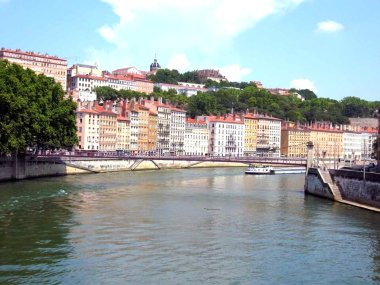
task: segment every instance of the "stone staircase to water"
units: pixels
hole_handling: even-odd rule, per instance
[[[331,190],[335,200],[339,202],[343,201],[339,188],[333,180],[332,181],[331,174],[330,175],[329,171],[321,171],[320,169],[320,174],[324,182],[328,184]]]

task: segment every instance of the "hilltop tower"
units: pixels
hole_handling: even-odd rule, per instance
[[[150,72],[155,72],[159,69],[161,68],[161,67],[157,60],[156,55],[155,56],[154,61],[150,66]]]

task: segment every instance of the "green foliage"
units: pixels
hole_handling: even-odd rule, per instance
[[[97,95],[97,100],[108,100],[127,99],[138,98],[146,96],[146,94],[142,92],[139,92],[131,90],[117,90],[107,86],[103,86],[101,87],[96,87],[95,91]]]
[[[180,77],[179,80],[181,82],[188,82],[200,84],[201,82],[197,72],[195,71],[189,71],[179,75],[181,76]]]
[[[180,73],[176,70],[162,69],[158,69],[160,70],[157,70],[156,74],[152,75],[149,76],[149,79],[155,83],[161,83],[176,84],[180,81],[181,77]]]
[[[171,90],[164,92],[156,86],[152,95],[156,98],[161,97],[168,100],[178,106],[186,108],[188,114],[192,117],[204,114],[224,114],[232,111],[237,112],[254,111],[272,115],[281,119],[300,122],[321,121],[329,121],[333,123],[344,124],[349,122],[348,117],[369,117],[373,116],[375,110],[380,106],[380,102],[370,102],[354,97],[347,97],[340,101],[324,98],[318,98],[316,94],[312,91],[307,89],[295,90],[297,89],[290,89],[290,93],[297,93],[304,97],[305,101],[300,100],[295,96],[289,96],[273,95],[264,89],[259,89],[254,83],[240,82],[233,82],[223,81],[219,82],[208,80],[204,83],[206,87],[215,87],[215,91],[211,91],[193,96],[189,98],[183,95],[177,95],[175,91]],[[155,82],[177,84],[177,82],[191,82],[198,83],[200,82],[196,71],[187,72],[181,75],[177,70],[161,69],[149,78]],[[96,90],[99,98],[107,99],[141,97],[147,96],[145,94],[132,91],[119,91],[106,87],[101,87]]]
[[[10,63],[6,61],[0,61],[0,154],[5,154],[17,151],[21,153],[24,152],[29,148],[44,149],[49,149],[70,148],[77,143],[75,113],[76,104],[70,99],[64,99],[64,93],[60,85],[54,82],[54,80],[43,75],[37,75],[29,69],[24,69],[19,65]]]
[[[317,95],[312,91],[308,89],[295,89],[293,88],[288,91],[291,93],[297,93],[301,95],[306,100],[314,99],[317,98]]]
[[[380,102],[369,102],[356,97],[346,97],[341,101],[342,107],[342,112],[344,116],[351,117],[373,117],[376,109],[380,106]]]

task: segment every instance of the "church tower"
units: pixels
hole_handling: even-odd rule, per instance
[[[150,66],[150,72],[154,72],[154,73],[159,69],[162,67],[160,65],[157,61],[156,54],[154,60],[154,61]]]

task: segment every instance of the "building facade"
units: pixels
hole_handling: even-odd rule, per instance
[[[355,161],[363,159],[362,158],[363,138],[364,140],[363,134],[359,132],[348,131],[344,131],[343,134],[343,159],[347,160],[351,160]]]
[[[79,143],[78,144],[77,149],[82,150],[88,150],[99,151],[99,127],[100,125],[99,114],[97,111],[93,110],[88,106],[78,106],[78,107],[75,113],[76,115],[77,135]]]
[[[170,153],[176,155],[183,155],[184,153],[184,139],[185,135],[186,115],[186,111],[182,109],[171,107],[170,110],[171,114],[170,118],[170,128],[169,139]]]
[[[244,127],[244,123],[239,117],[232,115],[227,115],[223,116],[199,116],[197,120],[201,119],[207,122],[209,134],[208,152],[210,156],[231,157],[239,157],[243,156],[244,152],[244,136],[245,132]]]
[[[281,155],[286,157],[293,158],[307,158],[307,144],[310,140],[310,130],[303,126],[296,124],[288,122],[284,122],[282,126],[281,135]]]
[[[310,141],[312,141],[314,145],[314,156],[320,159],[328,159],[341,158],[343,155],[343,131],[332,127],[328,124],[323,123],[315,123],[310,126]]]
[[[201,120],[197,120],[188,118],[186,121],[185,133],[184,142],[184,154],[194,156],[204,156],[208,154],[208,150],[209,134],[206,122]]]
[[[245,136],[244,145],[244,155],[247,156],[252,156],[256,155],[257,139],[257,129],[258,121],[254,114],[248,114],[244,115]]]
[[[257,141],[256,152],[258,156],[269,157],[280,157],[281,131],[281,120],[270,116],[262,115],[257,114],[255,117],[257,118]]]
[[[56,82],[61,84],[63,90],[66,91],[67,69],[67,60],[56,56],[51,56],[47,54],[38,53],[38,52],[23,51],[19,49],[14,50],[10,49],[0,48],[0,59],[4,60],[8,60],[9,62],[18,64],[24,67],[32,70],[38,74],[44,74],[45,76],[53,78]]]

